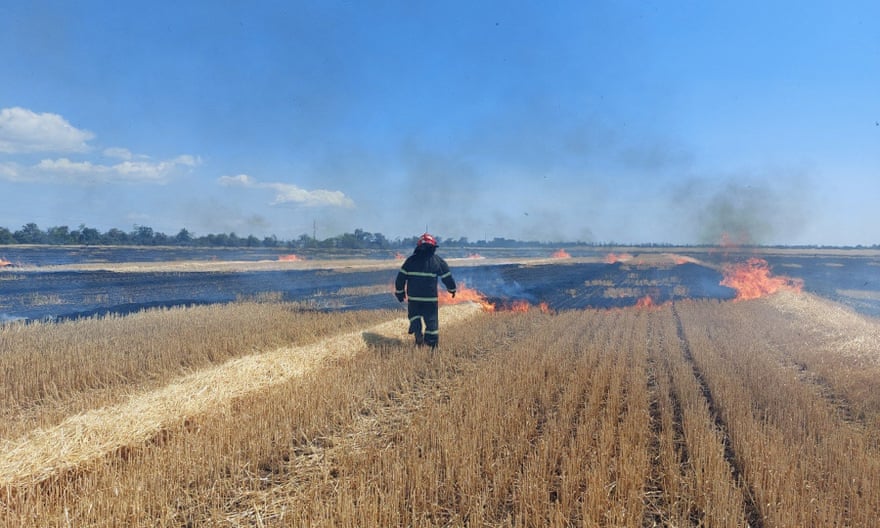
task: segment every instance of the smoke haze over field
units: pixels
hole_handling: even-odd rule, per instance
[[[880,99],[880,33],[866,21],[880,19],[880,4],[863,0],[827,8],[795,2],[678,3],[674,4],[567,2],[545,5],[495,2],[361,3],[298,1],[282,5],[153,2],[148,11],[126,3],[109,10],[101,2],[51,3],[38,0],[0,8],[0,58],[5,66],[0,91],[0,226],[16,230],[26,223],[130,229],[135,223],[171,234],[184,227],[197,234],[227,231],[288,239],[316,231],[319,239],[360,228],[393,238],[414,236],[426,228],[445,238],[509,238],[554,241],[717,243],[724,233],[734,241],[773,244],[880,244]]]
[[[811,222],[808,212],[814,203],[809,184],[804,181],[787,182],[782,179],[759,178],[750,183],[744,179],[711,182],[697,180],[681,186],[673,192],[672,201],[684,210],[698,242],[705,244],[715,244],[723,241],[735,244],[760,244],[777,243],[782,240],[797,240]]]

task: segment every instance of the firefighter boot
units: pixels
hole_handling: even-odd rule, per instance
[[[421,316],[417,316],[410,319],[410,327],[407,333],[414,334],[415,344],[419,346],[423,345],[425,341],[424,336],[422,329],[423,324]]]

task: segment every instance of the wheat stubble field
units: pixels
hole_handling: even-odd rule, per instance
[[[131,315],[47,324],[10,324],[0,327],[0,410],[0,526],[685,526],[732,527],[876,526],[880,507],[880,322],[810,294],[785,291],[750,301],[680,300],[654,307],[489,313],[470,303],[441,308],[442,346],[438,353],[412,347],[400,312],[380,310],[322,314],[280,302],[249,302],[147,311]]]

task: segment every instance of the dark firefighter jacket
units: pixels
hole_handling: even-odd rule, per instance
[[[395,294],[399,296],[405,293],[410,301],[431,302],[438,302],[437,278],[441,279],[449,292],[454,293],[456,289],[456,285],[448,266],[444,259],[436,255],[431,251],[416,251],[405,260],[397,275],[395,282]]]

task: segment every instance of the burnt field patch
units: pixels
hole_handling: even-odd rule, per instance
[[[275,300],[296,302],[307,308],[328,311],[359,309],[392,309],[400,306],[390,293],[397,265],[394,261],[375,260],[383,265],[359,270],[345,267],[345,259],[335,263],[315,263],[316,268],[235,270],[163,271],[51,270],[40,268],[9,268],[0,273],[0,322],[15,320],[58,320],[105,314],[127,314],[150,308],[224,303],[240,300]],[[478,291],[481,298],[500,309],[537,304],[553,310],[656,305],[685,298],[730,300],[737,297],[736,290],[723,284],[725,264],[748,260],[753,254],[716,254],[688,252],[687,261],[676,262],[651,260],[650,252],[612,263],[577,258],[514,263],[450,261],[459,285]],[[872,255],[763,254],[771,274],[800,280],[804,290],[844,304],[872,317],[880,314],[880,259]]]
[[[827,252],[802,250],[774,253],[765,252],[759,256],[765,260],[775,276],[787,276],[803,282],[803,290],[845,305],[861,313],[880,318],[880,255],[874,251],[841,251]],[[741,262],[755,256],[754,252],[742,252],[714,253],[704,254],[700,256],[702,262],[719,267],[729,262]]]
[[[735,295],[734,290],[720,285],[722,274],[713,269],[691,263],[669,266],[634,265],[621,263],[570,263],[572,264],[509,265],[468,268],[457,273],[457,279],[485,294],[489,301],[502,305],[518,301],[533,303],[545,303],[552,309],[615,308],[634,305],[648,298],[655,304],[686,298],[703,298],[732,299]]]
[[[851,257],[820,258],[805,256],[797,257],[788,256],[784,257],[767,257],[768,262],[780,273],[803,279],[805,290],[847,305],[867,315],[880,316],[880,259]]]
[[[148,308],[222,303],[240,300],[268,299],[301,302],[307,307],[322,310],[383,309],[400,306],[391,294],[396,269],[363,271],[337,271],[328,269],[238,272],[175,272],[35,271],[8,273],[0,284],[3,292],[0,309],[6,319],[64,319],[112,313],[125,314]],[[733,298],[734,290],[718,285],[722,278],[719,271],[692,263],[665,267],[596,263],[561,263],[536,265],[508,264],[454,268],[456,280],[466,287],[477,290],[490,302],[502,308],[516,303],[543,304],[553,310],[588,308],[613,308],[633,305],[648,298],[657,304],[681,298]]]
[[[12,274],[9,279],[2,282],[3,293],[0,310],[7,318],[40,319],[65,319],[110,313],[127,314],[147,308],[222,303],[238,300],[257,300],[268,296],[275,300],[302,301],[313,299],[314,307],[340,309],[345,297],[332,295],[337,289],[389,282],[387,271],[352,272],[343,273],[326,270],[297,270],[292,271],[222,272],[127,272],[93,271],[23,272]],[[389,307],[391,303],[379,301],[378,296],[357,296],[357,304],[372,308]]]

